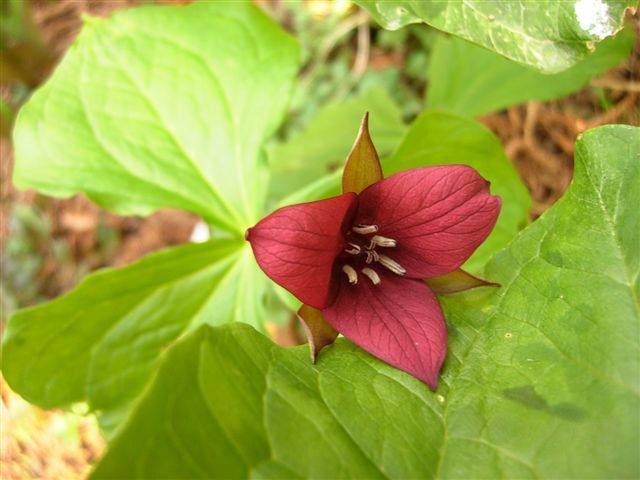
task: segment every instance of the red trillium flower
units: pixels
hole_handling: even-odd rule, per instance
[[[274,281],[289,291],[305,304],[299,313],[309,336],[314,360],[319,349],[333,341],[338,332],[376,357],[413,375],[435,389],[440,369],[445,357],[447,340],[444,317],[436,295],[425,279],[435,279],[434,286],[444,274],[450,274],[449,291],[456,290],[456,283],[471,287],[488,284],[458,269],[493,230],[501,207],[501,198],[490,195],[488,183],[471,167],[462,165],[432,166],[404,171],[383,179],[378,158],[368,133],[366,115],[358,137],[347,162],[343,176],[343,194],[332,198],[280,208],[246,232],[259,266]]]

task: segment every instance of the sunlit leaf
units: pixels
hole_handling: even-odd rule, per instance
[[[22,109],[16,124],[14,182],[19,188],[31,187],[51,196],[67,196],[82,191],[101,206],[122,214],[146,214],[160,207],[174,207],[198,213],[209,222],[239,236],[261,215],[269,176],[261,150],[266,139],[275,131],[285,110],[298,62],[297,42],[250,2],[200,2],[185,7],[149,6],[121,11],[108,20],[89,17],[79,37],[50,79]]]

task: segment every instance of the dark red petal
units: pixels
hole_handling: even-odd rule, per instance
[[[250,242],[258,264],[268,277],[289,291],[301,301],[316,308],[324,308],[330,300],[330,283],[333,264],[337,255],[341,252],[345,245],[344,236],[345,222],[349,222],[358,197],[350,192],[328,199],[281,208],[262,220],[254,227],[247,231],[246,239]]]
[[[411,374],[424,382],[434,390],[437,386],[439,370],[445,358],[447,342],[446,329],[443,314],[435,295],[425,284],[418,280],[406,279],[390,274],[381,273],[381,283],[375,286],[363,275],[359,275],[359,281],[355,286],[342,281],[335,302],[323,311],[325,318],[336,330],[371,354],[392,365]]]
[[[398,173],[369,187],[361,193],[358,212],[354,223],[379,226],[379,235],[395,239],[398,247],[385,250],[386,254],[407,270],[407,276],[413,278],[427,278],[441,275],[453,271],[466,261],[492,230],[500,213],[501,199],[489,194],[489,184],[471,167],[460,165],[417,168]]]

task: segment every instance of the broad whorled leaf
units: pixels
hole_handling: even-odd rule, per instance
[[[458,38],[439,35],[435,43],[429,67],[426,107],[433,110],[443,110],[460,115],[471,117],[493,112],[509,106],[533,100],[544,101],[562,97],[580,89],[594,76],[615,66],[627,58],[633,45],[633,31],[630,27],[617,34],[615,38],[609,38],[597,45],[595,52],[564,72],[550,75],[541,73],[507,59],[491,51]]]
[[[109,430],[116,426],[132,399],[136,397],[153,372],[161,352],[183,334],[203,324],[220,324],[231,321],[245,321],[259,329],[263,328],[264,313],[262,303],[266,279],[255,264],[248,244],[243,249],[241,241],[215,240],[206,243],[187,245],[165,250],[124,268],[99,271],[86,278],[75,290],[49,303],[19,312],[9,322],[3,341],[3,374],[13,389],[29,401],[45,408],[63,407],[75,402],[87,401],[91,409],[100,411],[102,426]]]
[[[492,1],[478,0],[454,1],[374,0],[355,0],[358,4],[367,9],[383,27],[394,30],[413,23],[425,23],[445,32],[450,33],[494,51],[510,59],[548,73],[556,73],[568,68],[587,55],[596,43],[614,34],[622,28],[625,9],[633,9],[638,2],[630,0],[584,0]]]
[[[196,212],[211,223],[239,236],[261,215],[268,177],[262,145],[277,127],[285,110],[299,60],[297,42],[250,2],[198,2],[185,7],[149,6],[117,12],[111,19],[88,18],[79,37],[52,76],[21,110],[15,129],[14,183],[21,188],[31,187],[51,196],[67,196],[82,191],[103,207],[122,214],[146,214],[155,209],[168,206]]]
[[[564,197],[493,259],[488,268],[488,277],[504,285],[499,289],[474,290],[443,300],[449,324],[450,350],[439,390],[433,395],[423,383],[378,361],[343,339],[324,350],[315,367],[309,363],[307,346],[288,349],[277,347],[247,326],[204,327],[166,352],[159,374],[93,473],[93,478],[212,478],[216,477],[305,478],[637,478],[640,472],[636,446],[640,441],[639,281],[640,233],[637,206],[640,202],[640,128],[608,125],[585,133],[577,143],[575,180]]]

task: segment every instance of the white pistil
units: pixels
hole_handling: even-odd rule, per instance
[[[359,224],[353,227],[352,226],[352,231],[358,234],[364,235],[365,234],[375,233],[379,230],[377,225],[367,225]]]
[[[375,248],[376,245],[382,247],[395,247],[397,242],[393,239],[377,235],[375,235],[371,238],[371,242],[369,248]]]
[[[357,273],[355,269],[349,265],[343,265],[342,270],[347,276],[350,284],[353,285],[357,284],[358,280],[358,278]]]
[[[378,255],[378,258],[375,260],[392,272],[398,275],[403,275],[407,272],[402,266],[390,258],[385,255]]]
[[[343,250],[347,253],[352,255],[356,255],[360,253],[361,252],[361,248],[359,245],[352,243],[348,243],[348,244],[351,248]]]
[[[364,268],[363,270],[362,268],[362,273],[368,277],[372,282],[375,285],[379,285],[381,282],[379,275],[372,269],[370,268]]]
[[[379,255],[376,251],[372,250],[365,250],[366,258],[365,262],[368,264],[372,263],[372,261],[378,261],[379,257]]]

